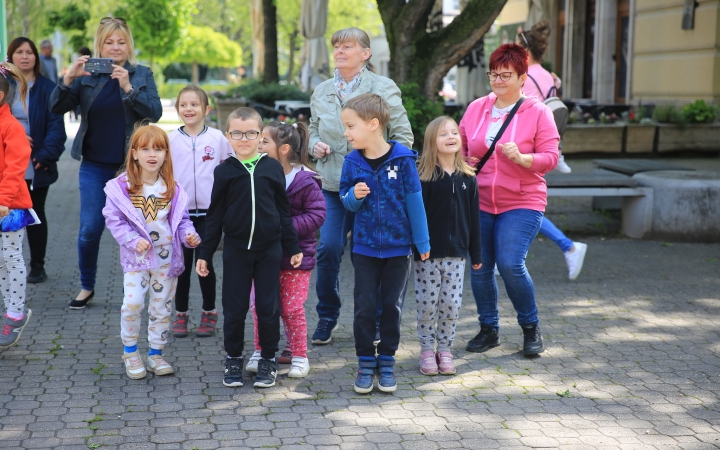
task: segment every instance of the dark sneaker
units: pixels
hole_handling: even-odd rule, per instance
[[[176,313],[176,317],[171,326],[172,336],[179,338],[188,337],[188,317],[187,313]]]
[[[359,367],[354,386],[355,392],[363,394],[370,393],[374,386],[373,381],[377,366],[377,361],[375,357],[369,356],[359,356]]]
[[[486,325],[481,325],[481,331],[471,340],[466,344],[466,350],[470,352],[481,353],[500,345],[498,330]]]
[[[47,280],[48,278],[43,266],[35,265],[36,266],[31,265],[31,269],[27,277],[27,283],[41,283]]]
[[[24,316],[22,319],[18,320],[13,319],[7,316],[4,317],[3,328],[0,334],[0,348],[9,348],[17,343],[24,328],[32,315],[32,311],[25,307]]]
[[[215,335],[215,329],[217,321],[218,315],[217,311],[211,312],[201,311],[201,322],[196,333],[197,337],[209,337]]]
[[[329,319],[320,319],[317,326],[316,330],[312,337],[312,343],[315,344],[322,345],[330,343],[332,339],[332,332],[336,330],[338,326],[337,322]]]
[[[239,387],[243,386],[242,370],[243,362],[243,358],[242,357],[238,358],[226,358],[225,365],[223,384],[229,387]]]
[[[537,355],[545,350],[539,326],[537,323],[532,325],[526,325],[522,326],[524,337],[523,355],[527,356],[533,356]]]
[[[93,299],[94,295],[94,289],[87,297],[81,300],[75,299],[74,299],[70,302],[69,307],[71,309],[77,310],[84,309],[91,300]]]
[[[258,362],[258,371],[254,383],[254,387],[261,387],[265,388],[274,386],[276,381],[277,369],[277,362],[262,358]]]
[[[377,358],[378,388],[383,392],[394,392],[397,388],[397,383],[395,377],[394,369],[395,361],[394,357],[385,355],[379,355]]]
[[[284,349],[281,354],[277,359],[278,364],[290,364],[292,363],[293,355],[292,351],[288,349]]]

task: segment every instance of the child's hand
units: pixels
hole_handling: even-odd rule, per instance
[[[201,241],[199,237],[196,233],[191,233],[186,236],[186,241],[192,248],[197,247],[200,243]]]
[[[295,268],[299,267],[301,263],[303,258],[303,254],[302,253],[298,253],[298,254],[292,256],[290,261],[292,266]]]
[[[207,266],[207,262],[205,260],[199,259],[197,261],[196,267],[196,271],[199,276],[206,277],[209,273]]]
[[[9,209],[7,206],[1,205],[0,206],[0,218],[2,218],[6,217],[9,213]]]
[[[354,194],[355,198],[359,200],[366,197],[370,193],[370,189],[368,188],[367,184],[363,182],[360,182],[355,185],[354,190]]]
[[[430,255],[430,252],[428,252],[426,253],[420,254],[421,261],[424,261],[428,259]]]
[[[472,265],[472,269],[477,270],[479,270],[482,266],[481,262],[480,264],[476,264]]]
[[[136,247],[136,251],[139,253],[143,253],[150,249],[151,245],[147,240],[143,239],[141,239],[138,243]]]

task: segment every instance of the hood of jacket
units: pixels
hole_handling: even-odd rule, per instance
[[[388,141],[392,146],[390,155],[383,166],[392,161],[399,158],[408,157],[417,160],[418,156],[418,152],[410,149],[398,142],[390,140],[392,141]],[[359,150],[351,152],[346,158],[347,160],[373,173],[373,170],[365,160]]]

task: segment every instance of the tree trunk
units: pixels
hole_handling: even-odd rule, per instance
[[[508,0],[469,0],[462,12],[447,27],[429,32],[427,23],[436,0],[418,0],[408,3],[404,0],[377,0],[378,6],[385,28],[390,49],[391,57],[389,65],[391,78],[398,84],[413,82],[418,84],[427,98],[436,98],[444,75],[474,48],[490,27]]]
[[[197,85],[195,86],[199,85],[199,65],[197,61],[193,61],[192,66],[192,84]]]
[[[265,63],[263,75],[263,83],[275,83],[279,82],[278,75],[277,36],[277,24],[275,0],[262,0],[263,4],[264,40],[265,47],[264,51]]]
[[[295,69],[295,59],[297,42],[297,38],[299,34],[299,30],[297,28],[290,34],[289,41],[289,63],[286,81],[291,82],[294,78],[293,73]]]

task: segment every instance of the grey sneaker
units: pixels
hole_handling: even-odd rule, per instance
[[[24,328],[27,324],[33,312],[29,308],[25,308],[23,320],[15,320],[7,316],[4,317],[3,328],[0,334],[0,348],[9,348],[17,343]]]

